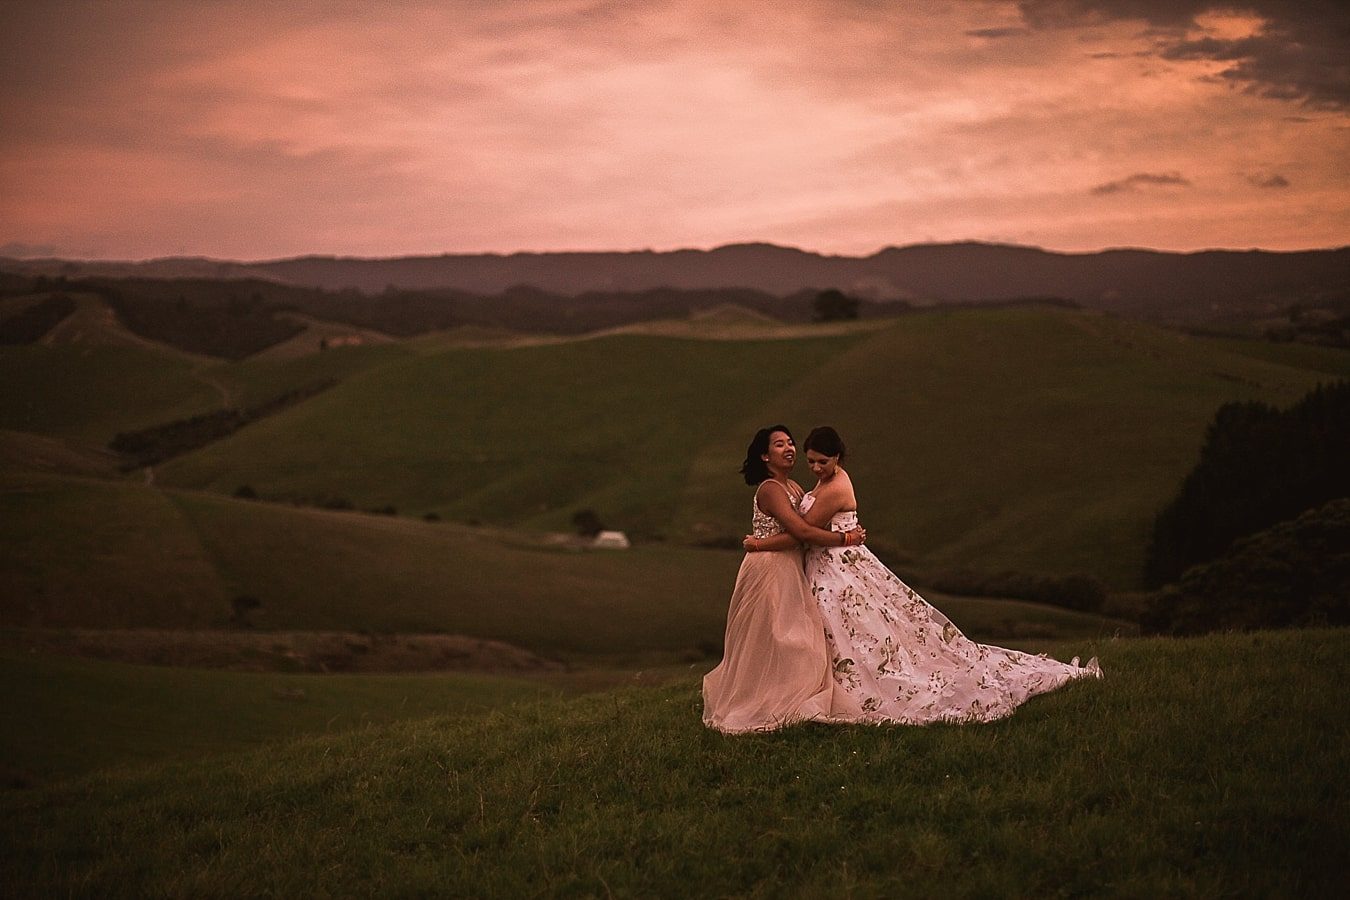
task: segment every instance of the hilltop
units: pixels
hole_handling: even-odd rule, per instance
[[[735,244],[708,250],[485,254],[461,254],[375,259],[314,256],[257,262],[173,258],[134,263],[60,260],[0,260],[0,270],[44,275],[230,279],[259,278],[308,288],[353,289],[375,295],[392,288],[408,290],[449,289],[494,296],[521,285],[569,297],[589,292],[638,293],[660,289],[692,290],[751,289],[780,297],[832,287],[875,300],[903,300],[923,304],[946,304],[1042,297],[1063,298],[1096,309],[1178,324],[1233,323],[1280,317],[1291,306],[1324,309],[1344,317],[1350,296],[1350,248],[1289,252],[1217,250],[1189,253],[1128,249],[1066,254],[1024,246],[965,242],[889,247],[867,256],[826,255],[769,244]]]

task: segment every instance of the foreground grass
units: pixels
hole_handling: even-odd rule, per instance
[[[205,671],[24,655],[0,651],[0,677],[12,702],[0,706],[0,772],[9,786],[41,783],[109,767],[161,762],[222,753],[316,733],[332,733],[436,715],[475,713],[556,692],[537,681],[500,676],[456,674],[346,676]]]
[[[701,728],[697,682],[518,705],[479,717],[429,719],[153,771],[108,773],[41,790],[10,792],[3,798],[3,864],[12,894],[89,893],[116,895],[557,895],[1072,896],[1299,896],[1340,894],[1347,885],[1339,857],[1347,839],[1347,717],[1338,692],[1350,672],[1350,632],[1304,631],[1177,640],[1121,640],[1099,647],[1107,680],[1070,686],[993,725],[914,728],[800,727],[773,735],[729,738]]]

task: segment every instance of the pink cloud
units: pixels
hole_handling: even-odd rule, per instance
[[[1294,247],[1347,242],[1346,117],[1334,111],[1310,112],[1296,100],[1237,94],[1211,79],[1212,59],[1161,58],[1137,19],[1099,14],[1088,29],[1068,17],[1050,28],[1013,2],[896,5],[808,2],[777,4],[772,14],[704,0],[643,4],[587,2],[330,4],[157,4],[113,0],[98,4],[28,3],[0,47],[6,137],[0,148],[0,241],[52,244],[74,254],[139,257],[179,252],[252,259],[313,252],[379,255],[451,251],[664,248],[764,239],[842,253],[922,240],[1000,237],[1077,249],[1125,243],[1182,249],[1216,245]],[[1174,172],[1192,184],[1184,191],[1130,191],[1130,218],[1097,187]],[[1255,191],[1244,173],[1279,171],[1286,189]]]

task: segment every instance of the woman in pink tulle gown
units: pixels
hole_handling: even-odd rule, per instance
[[[803,566],[801,543],[858,546],[864,537],[860,529],[827,530],[807,524],[796,511],[804,490],[788,477],[796,461],[796,448],[788,429],[781,425],[759,430],[750,444],[742,471],[748,485],[756,486],[752,520],[754,534],[764,538],[785,533],[791,544],[780,553],[747,553],[739,571],[730,602],[722,662],[703,679],[704,724],[727,733],[770,730],[798,721],[828,717],[834,692],[824,626],[820,613],[809,592]]]
[[[838,722],[888,722],[922,724],[938,721],[988,721],[1007,716],[1028,699],[1082,677],[1102,677],[1096,658],[1084,666],[1037,655],[976,643],[966,638],[952,622],[893,574],[866,547],[844,548],[822,545],[805,551],[805,574],[825,628],[835,690],[827,719]],[[847,451],[832,427],[814,429],[804,443],[809,466],[819,481],[798,506],[807,523],[843,532],[858,526],[857,504],[851,480],[841,464]],[[746,550],[786,552],[796,560],[792,535],[746,538]]]

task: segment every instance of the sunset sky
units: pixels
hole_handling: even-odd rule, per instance
[[[1338,1],[1058,0],[927,2],[673,0],[669,2],[167,2],[11,0],[0,9],[0,254],[116,258],[194,255],[251,260],[313,253],[371,256],[483,251],[671,249],[760,240],[850,256],[925,241],[984,240],[1080,251],[1108,247],[1293,249],[1350,245],[1350,15]]]

